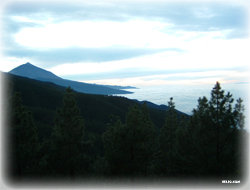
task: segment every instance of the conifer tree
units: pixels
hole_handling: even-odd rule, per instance
[[[177,133],[177,137],[178,147],[174,161],[176,164],[175,168],[176,170],[176,176],[182,177],[186,177],[189,170],[190,164],[190,162],[189,162],[191,150],[190,150],[189,146],[187,146],[189,142],[186,140],[188,139],[187,134],[188,125],[189,117],[183,114],[180,119],[178,123],[179,127],[179,129]]]
[[[52,167],[54,168],[54,172],[59,176],[69,176],[73,179],[77,173],[81,172],[80,169],[82,169],[83,155],[84,157],[83,146],[83,142],[84,128],[83,119],[80,115],[80,111],[77,106],[72,87],[71,89],[69,86],[66,90],[63,100],[63,106],[57,109],[56,114],[54,121],[55,122],[54,131],[52,135],[51,151],[52,153],[51,158],[52,156]]]
[[[236,141],[238,134],[237,130],[244,127],[244,114],[243,116],[244,107],[241,99],[238,100],[233,111],[232,104],[234,100],[229,92],[225,95],[223,89],[222,91],[219,82],[217,82],[211,93],[211,98],[209,102],[206,97],[199,98],[198,102],[199,102],[197,109],[193,109],[193,114],[190,119],[189,128],[187,134],[189,138],[189,143],[192,147],[194,151],[192,153],[192,161],[194,168],[197,168],[195,173],[200,174],[214,176],[224,176],[230,173],[233,175],[237,169],[236,166],[238,152],[236,144]]]
[[[149,116],[148,109],[145,103],[140,110],[137,105],[129,108],[129,112],[127,114],[126,124],[123,125],[119,119],[112,125],[109,126],[108,130],[104,133],[103,138],[105,146],[105,153],[108,164],[109,163],[111,174],[115,175],[131,177],[132,180],[136,177],[144,177],[149,174],[150,166],[153,158],[154,152],[154,139],[156,134],[151,120]]]
[[[151,162],[155,159],[156,145],[156,131],[153,123],[150,117],[149,111],[147,105],[145,101],[141,107],[142,116],[143,126],[143,140],[144,142],[142,147],[143,151],[143,155],[141,156],[146,160],[142,163],[144,163],[143,171],[145,176],[149,175],[153,173],[153,162]]]
[[[126,153],[126,131],[124,130],[124,126],[121,121],[119,117],[116,117],[116,121],[113,123],[113,117],[112,115],[111,121],[112,123],[108,124],[108,126],[107,131],[103,134],[103,138],[105,151],[105,158],[108,164],[109,170],[107,173],[111,174],[113,176],[121,176],[126,175],[126,170],[128,162],[128,159]]]
[[[169,108],[166,113],[166,117],[164,126],[161,129],[159,137],[159,143],[158,164],[158,172],[162,173],[164,175],[172,175],[176,173],[176,168],[174,163],[178,152],[178,138],[179,128],[177,118],[177,113],[175,109],[175,105],[173,101],[173,98],[171,96],[169,103],[168,101],[168,106]]]
[[[244,114],[245,108],[243,104],[243,100],[240,98],[238,99],[237,100],[237,104],[235,106],[233,116],[234,116],[235,124],[234,128],[240,129],[244,129],[245,125],[245,118]]]
[[[37,155],[39,149],[38,138],[38,131],[36,126],[34,123],[32,112],[22,105],[21,94],[17,91],[10,100],[10,129],[9,133],[10,137],[10,157],[11,177],[18,177],[20,180],[24,177],[28,177],[32,176],[37,173],[38,168],[38,164]]]
[[[127,115],[125,129],[128,133],[128,144],[130,149],[131,169],[135,172],[130,174],[137,176],[147,176],[148,172],[150,174],[149,169],[151,165],[151,162],[153,159],[155,148],[155,142],[156,132],[150,117],[146,103],[144,102],[140,110],[136,104],[134,107],[131,107]]]
[[[215,154],[214,149],[211,149],[211,147],[214,147],[214,132],[212,132],[213,124],[211,121],[209,113],[209,103],[208,98],[204,97],[198,99],[198,105],[196,109],[193,109],[193,114],[190,119],[188,125],[187,129],[182,137],[185,137],[181,145],[182,155],[185,159],[187,169],[185,175],[197,176],[202,175],[207,175],[212,172],[206,168],[213,169],[214,167],[210,162],[214,163],[214,157],[210,156]]]
[[[224,155],[227,153],[226,149],[227,147],[231,147],[230,144],[230,140],[228,139],[232,138],[232,133],[237,126],[237,120],[235,120],[234,116],[238,113],[242,115],[242,114],[241,110],[236,111],[235,109],[233,113],[232,106],[232,104],[234,100],[232,97],[232,93],[231,95],[229,91],[225,96],[223,89],[222,91],[219,82],[216,82],[216,84],[211,93],[210,108],[210,116],[212,120],[213,124],[216,128],[215,130],[216,154],[216,172],[218,176],[222,173],[223,173],[223,165],[222,158],[230,155]],[[236,104],[236,108],[238,104]]]

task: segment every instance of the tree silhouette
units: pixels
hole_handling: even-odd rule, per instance
[[[122,124],[119,118],[117,120],[114,124],[110,124],[107,131],[104,133],[103,138],[105,146],[106,158],[109,165],[111,174],[113,175],[125,177],[131,177],[132,181],[136,177],[145,177],[149,172],[154,153],[154,139],[156,134],[151,120],[150,119],[148,111],[146,104],[144,104],[140,110],[136,104],[129,108],[129,112],[127,114],[126,124]]]
[[[128,163],[126,156],[126,132],[122,123],[119,117],[116,117],[116,121],[114,123],[108,124],[108,126],[107,131],[103,134],[103,138],[105,150],[105,160],[106,158],[108,164],[109,170],[107,173],[109,173],[113,176],[121,176],[126,174],[124,170],[125,170]],[[113,116],[110,121],[113,122]]]
[[[54,121],[55,122],[54,131],[52,135],[51,152],[53,167],[55,171],[58,176],[69,176],[73,179],[78,171],[82,168],[82,164],[84,155],[83,148],[83,142],[84,128],[83,119],[80,115],[80,111],[76,104],[76,102],[73,91],[69,86],[66,90],[63,100],[63,106],[57,109]]]
[[[237,100],[234,110],[232,105],[234,100],[229,92],[225,95],[223,90],[221,90],[220,84],[218,81],[211,92],[211,97],[210,101],[205,97],[199,99],[197,108],[193,110],[193,114],[190,120],[188,129],[185,135],[189,137],[188,144],[192,147],[190,161],[193,168],[195,168],[192,173],[196,175],[222,176],[235,175],[237,170],[237,158],[239,155],[239,148],[237,144],[237,140],[239,137],[239,130],[244,128],[244,107],[241,99]]]
[[[169,108],[166,113],[166,117],[164,126],[161,129],[158,141],[159,141],[159,153],[157,154],[158,159],[157,164],[158,164],[157,168],[157,172],[162,174],[163,175],[167,175],[171,176],[175,174],[177,169],[175,165],[175,161],[178,153],[178,140],[179,124],[177,118],[177,113],[175,109],[175,105],[173,101],[173,98],[171,97],[169,103],[168,101],[168,106]]]
[[[22,104],[21,95],[18,91],[10,98],[10,129],[9,133],[10,137],[10,158],[11,174],[13,178],[18,177],[20,180],[24,177],[29,177],[33,175],[37,172],[38,166],[37,154],[39,149],[38,138],[37,132],[38,133],[36,125],[34,123],[32,112],[28,110]]]

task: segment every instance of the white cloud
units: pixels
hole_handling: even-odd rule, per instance
[[[39,20],[36,18],[36,19],[31,17],[23,16],[13,16],[10,18],[16,22],[27,23],[41,24],[45,25],[51,23],[52,23],[53,19],[51,16],[47,15],[40,15]]]
[[[223,37],[227,31],[212,31],[204,32],[184,31],[178,30],[173,33],[173,25],[169,23],[165,23],[157,21],[137,20],[131,20],[123,23],[107,21],[99,21],[66,22],[55,24],[49,23],[43,27],[35,28],[25,28],[15,35],[16,42],[22,45],[35,48],[61,48],[73,46],[84,47],[106,47],[113,46],[138,47],[136,48],[145,47],[150,48],[183,47],[187,47],[186,42],[192,42],[197,39],[208,40],[217,37]]]
[[[92,76],[106,72],[115,72],[130,76],[129,71],[145,70],[148,74],[149,70],[162,72],[179,69],[200,69],[204,71],[204,69],[212,70],[224,68],[233,68],[237,66],[246,66],[250,63],[248,52],[250,43],[249,39],[228,39],[230,35],[234,36],[239,28],[239,32],[245,31],[243,24],[243,15],[240,8],[229,6],[209,6],[209,4],[201,4],[186,6],[161,6],[161,4],[139,4],[134,7],[122,5],[118,6],[112,3],[105,8],[101,6],[90,6],[88,10],[76,6],[70,7],[66,5],[60,7],[47,5],[41,8],[31,6],[20,9],[16,6],[9,14],[9,27],[17,45],[11,40],[8,57],[3,58],[9,63],[27,58],[29,62],[37,60],[34,64],[38,66],[49,60],[46,64],[50,65],[51,71],[60,76],[81,75],[87,74]],[[153,76],[149,78],[133,78],[127,77],[126,82],[135,82],[140,83],[151,80],[146,84],[165,83],[164,78]],[[221,80],[229,80],[229,74],[221,73]],[[122,56],[124,49],[130,49],[125,54],[130,56]],[[233,77],[239,78],[238,74],[231,73]],[[151,50],[166,49],[166,51],[151,51]],[[141,52],[132,52],[141,48]],[[113,53],[113,49],[121,50]],[[214,75],[207,78],[215,79]],[[14,56],[20,57],[14,61]],[[180,76],[173,76],[167,75],[171,78]],[[200,77],[198,73],[191,73],[198,76]],[[181,82],[190,82],[189,79]],[[48,59],[42,59],[47,55]],[[138,9],[139,5],[143,9]]]
[[[76,74],[86,74],[93,73],[106,72],[122,68],[118,65],[117,66],[117,62],[113,61],[115,62],[106,62],[105,64],[93,63],[81,63],[71,64],[73,63],[63,64],[50,69],[50,71],[56,74],[57,75],[62,76]]]
[[[211,18],[215,16],[216,15],[212,10],[207,7],[203,7],[199,8],[198,7],[195,11],[194,9],[194,15],[198,17],[199,18]]]
[[[23,64],[31,60],[29,59],[31,58],[24,58],[8,57],[7,59],[3,57],[5,56],[1,55],[0,56],[1,63],[0,66],[0,70],[4,72],[8,72],[16,67],[20,66],[20,63]]]
[[[49,70],[58,75],[64,76],[76,74],[92,74],[94,75],[98,73],[111,72],[115,71],[120,72],[127,69],[143,70],[161,71],[161,72],[181,69],[182,70],[189,70],[206,69],[211,70],[220,69],[216,74],[223,76],[227,73],[225,73],[220,70],[223,68],[228,69],[236,67],[244,66],[248,66],[249,60],[248,50],[249,48],[249,40],[236,39],[234,40],[228,40],[208,38],[206,39],[202,38],[202,39],[193,40],[192,42],[185,42],[186,51],[184,52],[168,51],[151,55],[148,55],[130,59],[125,59],[118,61],[111,61],[99,63],[80,63],[74,64],[70,63],[57,66]],[[199,73],[190,73],[190,75],[199,76]],[[232,77],[236,77],[236,75],[232,73]],[[182,74],[182,76],[187,76],[186,74]],[[226,77],[229,78],[228,72]],[[203,72],[202,75],[205,76]]]
[[[16,42],[22,45],[30,47],[41,48],[61,48],[70,46],[89,47],[99,47],[118,46],[139,47],[143,47],[148,45],[157,46],[153,44],[160,44],[165,34],[159,31],[168,24],[155,21],[137,20],[125,22],[122,23],[107,21],[95,22],[97,21],[70,22],[66,22],[58,24],[47,24],[46,26],[38,28],[25,28],[15,35]]]
[[[82,80],[82,82],[86,82],[100,84],[126,85],[139,86],[162,85],[176,85],[180,84],[185,85],[209,84],[213,84],[217,81],[220,81],[220,83],[235,83],[241,81],[248,81],[250,75],[249,71],[240,72],[227,70],[222,70],[220,71],[214,71],[192,72],[186,72],[167,74],[152,75],[148,76],[141,77],[119,78],[113,79],[91,80]]]
[[[66,22],[58,24],[47,24],[46,26],[38,28],[25,28],[15,35],[16,42],[22,45],[35,48],[61,48],[73,46],[84,47],[104,47],[115,46],[136,47],[138,48],[143,47],[152,48],[181,47],[186,47],[185,43],[188,42],[199,39],[210,39],[216,37],[223,37],[226,31],[195,32],[191,31],[177,31],[173,33],[171,24],[166,23],[162,23],[158,21],[134,20],[121,23],[117,22],[105,21],[98,22],[96,21],[70,22]]]

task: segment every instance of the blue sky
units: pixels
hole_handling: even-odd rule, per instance
[[[22,64],[29,62],[50,71],[63,78],[93,83],[140,86],[145,85],[192,84],[213,84],[217,81],[224,83],[248,82],[250,74],[249,69],[249,51],[250,47],[249,32],[249,4],[245,1],[168,1],[164,0],[160,1],[114,1],[103,0],[95,1],[10,1],[4,0],[1,6],[1,71],[8,71]]]

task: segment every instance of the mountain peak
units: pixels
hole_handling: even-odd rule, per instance
[[[25,64],[23,64],[15,68],[8,72],[15,75],[17,75],[27,77],[33,79],[37,79],[41,78],[48,79],[62,79],[51,72],[47,71],[32,64],[28,62]]]
[[[51,82],[58,85],[66,87],[71,86],[75,91],[92,94],[107,94],[105,95],[114,94],[131,94],[132,92],[116,89],[111,86],[107,87],[103,85],[96,85],[80,82],[63,79],[48,71],[31,64],[32,63],[26,62],[28,63],[19,66],[8,72],[12,74],[29,78],[41,81]]]
[[[41,69],[43,68],[41,68],[40,68],[34,65],[29,62],[26,63],[21,65],[15,68],[22,67],[35,67]],[[47,70],[45,70],[45,71],[46,71]],[[43,69],[43,70],[44,70],[44,69]]]

